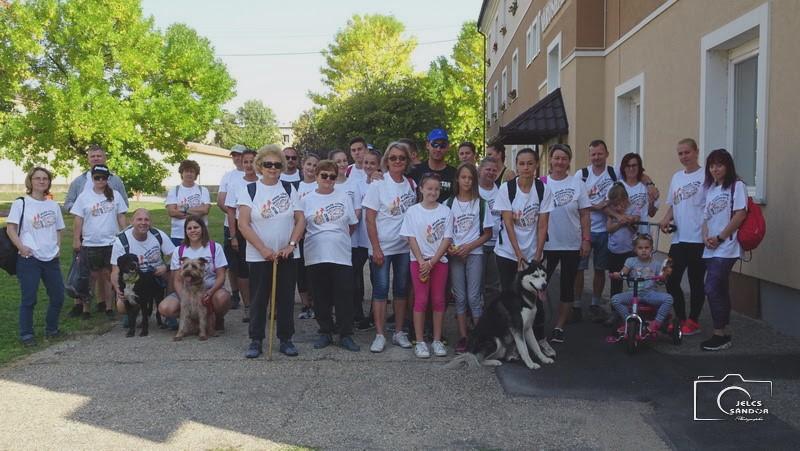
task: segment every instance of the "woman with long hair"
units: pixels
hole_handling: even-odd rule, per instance
[[[300,313],[297,319],[314,319],[315,315],[313,308],[313,303],[309,293],[307,272],[304,259],[304,241],[302,238],[299,243],[300,249],[300,257],[297,263],[297,289],[301,300],[302,308]],[[317,188],[316,175],[316,168],[321,159],[317,154],[308,152],[304,156],[302,160],[302,178],[297,188],[298,194],[300,199]]]
[[[624,156],[620,165],[619,172],[622,176],[621,180],[628,193],[629,201],[629,209],[627,214],[639,217],[638,221],[645,222],[655,215],[658,209],[657,202],[653,200],[648,192],[648,188],[644,181],[644,169],[641,157],[635,153],[629,153]],[[640,226],[639,233],[649,233],[648,226]]]
[[[368,330],[374,327],[373,318],[374,314],[371,308],[369,314],[365,314],[363,306],[365,293],[364,272],[364,266],[369,259],[369,238],[367,232],[365,213],[362,207],[362,215],[356,231],[353,235],[357,247],[353,246],[353,267],[356,283],[354,294],[354,307],[355,329],[360,330]],[[378,150],[368,149],[364,155],[362,163],[362,169],[365,176],[358,178],[359,184],[359,191],[361,198],[359,203],[363,205],[363,200],[375,175],[380,173],[381,154]]]
[[[56,337],[60,335],[58,327],[59,316],[64,299],[64,286],[59,260],[61,233],[65,226],[59,205],[54,201],[48,198],[53,177],[50,171],[41,167],[33,167],[25,177],[26,196],[13,201],[7,220],[7,231],[9,238],[18,250],[16,270],[21,292],[21,300],[19,310],[19,336],[24,346],[32,346],[36,344],[34,332],[33,313],[40,281],[44,282],[49,300],[45,323],[45,337]]]
[[[732,346],[731,336],[726,329],[729,324],[731,307],[729,287],[729,276],[734,264],[743,254],[737,238],[738,229],[746,218],[747,196],[747,186],[738,178],[732,156],[724,149],[718,149],[711,152],[707,158],[705,166],[705,178],[706,198],[702,229],[705,246],[703,257],[706,267],[705,290],[713,322],[713,334],[711,338],[701,343],[701,349],[708,351],[724,350]]]

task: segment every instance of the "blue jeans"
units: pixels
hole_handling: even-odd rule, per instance
[[[370,261],[370,271],[373,290],[373,301],[382,302],[386,301],[388,297],[390,278],[390,264],[393,272],[393,298],[404,300],[408,298],[409,271],[410,257],[410,253],[400,253],[402,254],[389,255],[385,256],[383,265],[378,266],[374,262]]]
[[[738,259],[736,258],[725,258],[716,257],[704,259],[706,270],[705,286],[704,290],[707,297],[710,310],[714,326],[714,329],[723,329],[729,324],[730,320],[731,305],[729,287],[729,277],[733,266]]]
[[[477,254],[469,254],[466,258],[452,257],[448,259],[449,265],[451,286],[456,305],[456,314],[461,315],[466,313],[467,304],[469,304],[470,311],[475,319],[479,318],[482,314],[483,255]]]
[[[20,256],[17,260],[17,276],[21,291],[21,301],[19,311],[19,325],[20,339],[25,340],[34,338],[33,319],[33,311],[37,301],[37,295],[40,279],[44,282],[49,299],[49,303],[46,317],[45,332],[47,336],[57,333],[59,317],[64,300],[65,289],[58,256],[50,261],[41,261],[33,257],[25,258]]]
[[[672,308],[673,300],[672,296],[667,293],[656,291],[648,291],[639,291],[639,297],[640,301],[658,308],[656,315],[655,320],[661,323],[665,321]],[[629,306],[632,306],[633,291],[615,294],[612,298],[612,305],[619,315],[624,319],[630,312]]]

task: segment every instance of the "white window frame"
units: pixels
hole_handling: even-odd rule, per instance
[[[492,102],[493,100],[491,91],[487,89],[486,100],[486,120],[490,122],[491,121],[492,107]]]
[[[526,43],[527,51],[526,56],[527,58],[526,67],[530,66],[533,61],[540,52],[541,42],[540,43],[541,35],[539,27],[539,20],[540,14],[537,14],[529,28],[526,37]]]
[[[511,70],[511,85],[510,90],[516,90],[516,96],[512,99],[509,95],[509,93],[506,93],[506,96],[509,100],[509,104],[518,98],[520,93],[519,90],[519,53],[518,48],[514,50],[512,55]]]
[[[759,122],[756,134],[756,155],[755,186],[748,186],[748,193],[757,202],[766,204],[766,174],[769,89],[769,3],[765,3],[703,37],[701,41],[700,126],[700,148],[703,158],[713,149],[722,147],[731,150],[733,135],[731,128],[733,111],[731,103],[732,65],[744,57],[758,55],[757,91],[756,112]],[[752,45],[753,40],[757,41],[757,47]]]
[[[498,101],[499,93],[498,81],[495,81],[493,89],[493,111],[495,115],[496,113],[496,119],[494,120],[499,120],[500,115],[499,112],[499,103]]]
[[[561,32],[547,45],[547,93],[549,93],[560,87],[561,55]],[[553,52],[557,49],[557,53],[554,57]]]
[[[504,67],[501,73],[500,97],[500,104],[505,103],[507,111],[509,103],[507,102],[508,82],[508,66],[504,66]]]
[[[614,116],[615,120],[614,133],[614,146],[615,165],[620,162],[624,154],[631,152],[637,153],[644,161],[645,119],[645,73],[640,73],[615,88]],[[635,142],[635,132],[638,128],[639,135],[638,146]]]

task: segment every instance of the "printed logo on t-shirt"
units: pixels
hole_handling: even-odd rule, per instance
[[[179,202],[179,205],[182,207],[194,208],[200,206],[202,201],[201,200],[201,193],[195,193],[186,197]]]
[[[536,222],[539,209],[539,203],[535,204],[526,204],[523,210],[513,210],[513,217],[515,226],[528,228],[533,226]]]
[[[90,207],[90,212],[91,216],[96,217],[101,216],[114,211],[115,206],[114,202],[106,199],[102,201],[97,203],[96,203]]]
[[[55,225],[57,220],[56,212],[52,210],[46,210],[36,214],[33,218],[32,225],[34,229],[41,229]]]
[[[631,268],[635,278],[647,278],[654,277],[656,274],[650,266],[645,266],[641,267]]]
[[[595,185],[591,187],[591,188],[588,192],[589,199],[591,204],[594,205],[602,202],[606,199],[608,191],[613,184],[613,180],[607,177],[603,177],[597,181]]]
[[[445,218],[438,218],[434,223],[427,226],[426,233],[426,241],[431,244],[435,243],[442,239],[444,234],[445,228]]]
[[[260,211],[261,216],[265,219],[269,219],[289,210],[291,206],[290,198],[289,195],[284,192],[267,201],[261,206]]]
[[[498,218],[501,216],[501,212],[493,208],[495,201],[493,197],[492,199],[491,199],[487,201],[487,205],[490,211],[490,214],[494,217]]]
[[[699,192],[702,181],[694,181],[690,183],[679,188],[674,192],[673,197],[673,205],[677,206],[681,201],[686,200],[690,198]]]
[[[161,252],[159,247],[155,246],[147,250],[144,255],[140,256],[140,266],[144,266],[151,269],[160,264],[161,258]]]
[[[315,213],[313,220],[314,224],[320,225],[322,224],[336,221],[345,215],[345,208],[344,203],[339,202],[327,205],[323,208],[318,209]]]
[[[402,196],[395,197],[393,201],[390,203],[388,211],[391,216],[398,216],[404,214],[416,201],[416,196],[411,193],[407,192],[402,194]]]
[[[468,232],[473,226],[476,216],[478,216],[473,213],[468,213],[454,217],[453,232],[455,234],[462,234]]]
[[[712,201],[707,204],[704,217],[706,221],[710,220],[713,216],[721,212],[725,211],[729,209],[730,193],[724,192],[715,196]]]
[[[559,190],[555,192],[553,196],[554,202],[554,206],[557,207],[563,206],[569,204],[573,200],[575,193],[575,188],[565,188]]]
[[[647,205],[648,201],[648,195],[644,192],[633,194],[633,195],[629,197],[630,205],[629,210],[631,214],[640,216],[645,209]]]

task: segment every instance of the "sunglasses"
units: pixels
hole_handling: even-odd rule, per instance
[[[388,157],[388,160],[391,162],[395,162],[400,161],[398,162],[403,162],[407,161],[407,157],[404,155],[392,155]]]
[[[431,143],[431,147],[439,149],[446,148],[450,145],[449,144],[448,142],[435,142]]]
[[[262,168],[273,169],[277,169],[279,170],[283,168],[283,164],[280,162],[276,162],[266,161],[261,163]]]
[[[337,174],[324,172],[322,172],[317,175],[323,180],[330,180],[335,181],[337,177]]]
[[[293,161],[297,160],[297,156],[285,156],[286,160]]]
[[[93,180],[98,181],[107,181],[108,179],[108,177],[106,176],[93,176]]]

